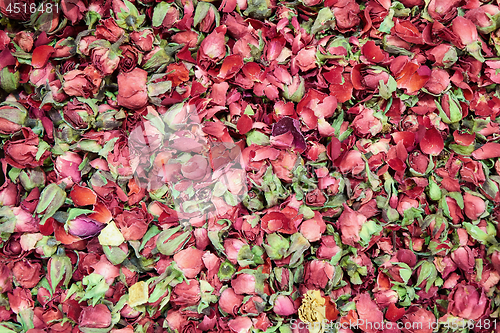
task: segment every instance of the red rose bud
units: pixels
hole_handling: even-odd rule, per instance
[[[218,21],[220,19],[220,15],[216,7],[212,4],[205,2],[199,2],[196,7],[196,13],[203,13],[200,15],[196,15],[198,19],[194,21],[194,26],[197,26],[199,31],[206,33],[211,32],[216,21],[216,16]],[[176,8],[173,5],[169,10],[169,12]],[[165,27],[165,20],[164,18],[163,23]],[[178,11],[176,13],[178,16]],[[167,12],[167,16],[169,15]]]
[[[256,292],[256,279],[254,275],[245,273],[241,273],[243,274],[238,274],[231,282],[231,286],[236,294],[255,294]]]
[[[335,269],[329,262],[318,260],[309,261],[306,265],[304,273],[304,281],[306,285],[310,289],[324,289],[329,280],[333,279]]]
[[[344,210],[338,220],[338,224],[340,228],[342,240],[343,243],[348,245],[355,246],[355,244],[361,240],[359,233],[367,220],[365,216],[352,210],[352,209],[344,203]]]
[[[479,61],[484,62],[484,59],[481,53],[482,46],[480,40],[478,39],[478,35],[476,27],[473,22],[468,19],[461,16],[457,16],[452,23],[452,31],[459,37],[461,42],[469,53],[470,54]]]
[[[133,43],[141,50],[146,52],[151,50],[152,48],[153,43],[154,39],[154,34],[152,30],[150,29],[145,29],[141,31],[134,31],[130,33],[130,37]]]
[[[113,108],[106,104],[101,104],[98,109],[99,111],[95,121],[95,128],[99,130],[110,130],[115,129],[121,126],[126,115],[123,110],[117,110]]]
[[[180,306],[188,306],[197,305],[200,300],[201,296],[200,285],[198,280],[192,279],[188,279],[179,284],[176,285],[173,290],[173,294],[171,302],[175,305]]]
[[[89,49],[91,50],[91,59],[93,64],[97,69],[101,71],[102,75],[110,75],[117,69],[120,62],[120,58],[116,52],[118,48],[118,44],[111,45],[108,41],[98,40],[90,45]],[[117,43],[121,43],[118,40]]]
[[[98,71],[92,65],[86,67],[84,71],[76,69],[65,73],[63,78],[64,80],[63,89],[66,94],[70,96],[75,96],[87,98],[92,97],[98,92],[102,79]]]
[[[12,290],[13,286],[12,284],[13,280],[13,275],[9,267],[3,264],[0,264],[0,292],[4,293],[9,292]]]
[[[273,125],[272,130],[272,137],[276,137],[282,135],[286,133],[290,133],[293,137],[292,143],[293,147],[300,151],[304,151],[306,148],[306,144],[305,139],[301,131],[300,126],[300,122],[287,116],[285,116]]]
[[[147,212],[145,206],[141,209],[137,208],[130,210],[126,210],[115,218],[116,223],[123,235],[126,240],[140,240],[145,234],[147,232],[149,223],[151,222],[152,218]]]
[[[256,314],[256,315],[263,312],[264,308],[263,302],[264,302],[262,298],[258,296],[251,296],[240,308],[240,313],[243,314]]]
[[[197,59],[200,64],[204,67],[208,67],[211,63],[215,63],[221,60],[224,56],[226,52],[225,45],[225,34],[227,30],[226,26],[222,26],[224,25],[218,27],[201,42],[200,47],[198,51],[198,55]]]
[[[326,230],[326,225],[321,215],[318,211],[314,211],[314,218],[303,221],[300,226],[300,233],[310,242],[320,241],[322,235]]]
[[[467,217],[473,221],[479,219],[480,216],[485,212],[486,206],[484,200],[478,197],[467,192],[466,192],[463,197],[464,201],[464,211]]]
[[[143,107],[147,104],[148,98],[146,83],[147,81],[147,73],[144,69],[136,68],[130,72],[126,73],[123,72],[118,75],[118,84],[119,92],[117,100],[119,105],[123,106],[130,109],[138,109]]]
[[[232,288],[227,288],[222,292],[218,303],[219,303],[219,307],[225,312],[229,314],[234,315],[236,314],[243,301],[244,297],[243,295],[237,295]]]
[[[289,316],[297,312],[297,309],[294,303],[290,297],[284,295],[280,295],[275,299],[274,304],[273,310],[277,315],[284,316]]]
[[[204,267],[202,259],[204,252],[195,248],[189,247],[175,254],[173,258],[179,268],[184,274],[187,278],[191,279],[196,277]]]
[[[4,144],[3,149],[5,153],[5,159],[7,163],[16,168],[23,169],[27,167],[34,168],[43,165],[46,158],[50,155],[50,151],[46,150],[40,150],[44,153],[39,153],[40,143],[40,138],[29,128],[24,127],[22,130],[23,139],[13,140],[9,140]]]
[[[433,68],[431,74],[431,76],[423,88],[427,89],[430,93],[438,95],[442,93],[449,86],[450,82],[450,77],[447,71],[443,69],[437,68]]]
[[[14,133],[20,130],[23,126],[27,117],[27,111],[22,105],[18,103],[8,102],[3,102],[4,105],[0,107],[0,134],[5,134],[9,135]]]
[[[452,66],[457,60],[457,51],[453,45],[445,44],[441,44],[437,46],[426,52],[427,55],[430,60],[435,61],[436,65],[441,66],[448,68]]]
[[[477,320],[484,316],[489,307],[490,300],[486,296],[484,291],[481,287],[480,291],[475,287],[471,285],[465,285],[464,281],[452,291],[448,297],[448,312],[453,315],[464,319]]]
[[[354,67],[351,73],[351,79],[353,87],[357,90],[366,90],[373,91],[378,90],[381,81],[385,84],[387,84],[390,76],[388,72],[376,67],[367,66],[360,64]]]
[[[247,244],[241,240],[233,238],[228,238],[224,240],[224,250],[226,254],[227,258],[232,264],[236,264],[237,262],[238,254],[241,248]]]
[[[464,16],[467,19],[471,20],[476,26],[481,33],[485,34],[489,34],[497,29],[500,11],[497,5],[490,4],[469,10]]]
[[[114,18],[108,18],[100,21],[101,24],[97,25],[96,28],[95,37],[98,39],[105,39],[113,43],[118,41],[120,37],[124,34],[124,30],[117,25]]]
[[[60,178],[60,180],[66,183],[67,187],[71,187],[75,183],[79,183],[81,180],[81,171],[78,169],[83,160],[77,153],[67,151],[62,155],[57,157],[55,164],[56,171]]]
[[[478,35],[476,27],[473,22],[468,19],[461,16],[457,16],[452,23],[452,29],[455,34],[459,37],[461,41],[464,46],[470,45],[478,40]]]
[[[323,236],[321,239],[321,244],[318,249],[316,253],[316,256],[320,259],[330,259],[335,256],[339,252],[343,249],[340,248],[335,241],[335,237],[333,236]]]
[[[491,260],[492,264],[496,271],[500,273],[500,251],[496,250],[491,254]]]
[[[84,307],[79,317],[79,328],[83,331],[91,331],[88,329],[98,329],[109,328],[112,322],[111,313],[107,306],[103,304],[98,304],[95,306]]]
[[[33,288],[37,285],[41,278],[41,266],[39,263],[35,263],[28,261],[18,261],[14,266],[12,271],[17,283],[19,283],[21,287],[26,288]]]
[[[19,195],[17,186],[12,181],[8,180],[0,187],[0,206],[14,206],[18,204],[19,202]]]
[[[421,307],[413,306],[408,309],[406,313],[401,320],[404,324],[404,327],[410,327],[410,329],[404,330],[408,333],[422,333],[426,332],[430,333],[433,329],[432,328],[436,321],[436,319],[433,313]],[[414,326],[410,323],[419,323],[419,326]]]
[[[9,303],[12,311],[17,314],[21,313],[24,310],[30,309],[34,307],[34,302],[30,290],[21,288],[16,288],[13,292],[8,294]]]
[[[210,171],[210,167],[207,159],[200,155],[195,155],[181,166],[181,171],[183,176],[189,179],[194,180],[200,180],[204,178]]]
[[[3,222],[1,226],[1,231],[6,233],[23,232],[39,232],[39,227],[37,219],[29,212],[20,207],[13,207],[5,206],[0,208],[0,221]]]
[[[67,222],[66,226],[68,231],[71,235],[79,237],[83,239],[93,237],[99,233],[106,225],[88,217],[84,215],[80,215],[74,219]]]
[[[475,265],[475,259],[471,249],[467,246],[463,247],[460,247],[454,251],[451,255],[451,258],[456,265],[465,272],[467,273],[471,273]]]

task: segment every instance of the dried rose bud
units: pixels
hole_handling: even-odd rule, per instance
[[[284,316],[289,316],[297,312],[297,308],[296,308],[294,303],[290,297],[289,296],[279,295],[274,302],[274,305],[273,310],[277,315]]]
[[[36,187],[41,188],[45,186],[46,179],[45,172],[39,167],[31,169],[23,169],[19,175],[19,180],[26,191],[30,191]]]
[[[448,312],[455,316],[465,319],[474,320],[480,319],[485,313],[488,310],[490,302],[482,288],[478,292],[478,289],[471,285],[465,285],[464,281],[452,291],[448,297]]]
[[[74,219],[67,222],[67,226],[68,232],[72,235],[79,237],[83,239],[93,237],[99,233],[106,225],[88,217],[84,215],[80,215]]]
[[[464,201],[464,211],[467,217],[472,220],[476,220],[485,212],[486,206],[484,200],[476,196],[471,194],[468,192],[466,192],[463,197]]]
[[[111,313],[107,306],[103,304],[97,304],[96,306],[92,306],[84,307],[80,315],[79,320],[79,326],[81,330],[90,329],[98,329],[109,328],[111,325]]]
[[[219,301],[219,307],[225,312],[232,315],[236,314],[243,301],[244,297],[243,295],[237,295],[233,289],[231,288],[226,288],[221,294]]]

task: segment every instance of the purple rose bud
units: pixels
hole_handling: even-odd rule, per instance
[[[68,232],[73,235],[83,238],[89,238],[94,236],[98,234],[106,225],[88,217],[84,215],[81,215],[68,222],[67,221]]]

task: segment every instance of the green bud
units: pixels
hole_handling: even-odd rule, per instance
[[[33,169],[23,169],[19,175],[19,179],[22,185],[26,191],[30,191],[36,187],[42,188],[45,184],[46,179],[45,174],[41,168],[38,167]]]
[[[109,130],[117,128],[121,126],[126,116],[126,114],[121,110],[108,109],[106,112],[100,113],[97,117],[94,125],[97,130]]]
[[[220,281],[230,281],[236,271],[236,269],[232,264],[230,261],[227,260],[221,264],[219,268],[218,276]]]
[[[60,207],[64,204],[66,197],[66,192],[60,187],[56,183],[51,183],[42,191],[39,202],[35,211],[39,214],[43,214],[43,216],[39,223],[43,225],[48,218],[55,214]]]
[[[20,72],[18,71],[11,72],[8,66],[5,66],[0,72],[0,86],[8,93],[10,93],[16,90],[19,86],[19,84]]]
[[[9,127],[3,130],[0,130],[0,134],[4,133],[6,134],[10,134],[21,129],[21,128],[25,123],[27,116],[27,110],[20,104],[16,102],[4,102],[0,108],[0,119],[3,119],[3,122]],[[0,76],[0,82],[2,79]]]
[[[315,215],[313,210],[309,207],[305,205],[302,205],[299,209],[299,214],[302,214],[304,220],[308,220],[314,218]]]
[[[301,101],[305,93],[305,83],[304,79],[300,76],[300,82],[298,88],[294,91],[289,91],[289,88],[286,84],[284,87],[283,96],[287,99],[297,103]]]
[[[72,144],[78,141],[80,137],[77,131],[72,128],[67,124],[65,123],[61,123],[55,131],[54,133],[56,138],[63,143]]]
[[[251,265],[256,265],[263,264],[264,262],[262,258],[264,251],[260,246],[255,246],[251,249],[249,245],[244,245],[240,250],[238,253],[237,261],[240,266],[245,267]]]
[[[185,232],[172,239],[173,235],[180,230],[181,226],[177,226],[179,227],[172,228],[162,231],[157,239],[157,248],[159,252],[165,255],[172,255],[180,249],[183,244],[189,240],[191,233],[188,231]]]
[[[436,201],[440,200],[442,196],[442,192],[440,188],[433,180],[434,179],[429,179],[428,192],[429,197],[431,200]]]
[[[114,265],[118,265],[122,263],[128,256],[128,251],[125,252],[121,247],[115,246],[103,246],[103,251],[109,261]]]
[[[289,247],[289,241],[285,238],[277,233],[273,233],[268,235],[266,239],[267,244],[262,244],[268,256],[273,260],[279,260],[283,258],[287,251]]]
[[[57,288],[61,282],[63,286],[67,287],[72,277],[73,272],[70,258],[66,256],[64,249],[61,247],[59,247],[56,254],[49,259],[48,266],[47,278],[52,292],[54,292]]]
[[[394,222],[398,220],[399,220],[399,214],[396,209],[389,207],[387,208],[382,210],[382,215],[383,219],[387,222]]]
[[[244,15],[249,16],[258,20],[263,20],[270,17],[272,14],[272,4],[270,0],[249,0],[247,9],[244,11]]]

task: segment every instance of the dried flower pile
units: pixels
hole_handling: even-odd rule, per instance
[[[0,332],[47,332],[122,333],[143,332],[367,332],[371,333],[500,332],[499,314],[500,248],[498,241],[500,207],[500,1],[458,0],[297,0],[218,0],[214,1],[92,0],[0,0],[0,127],[1,165],[5,180],[0,189]]]

